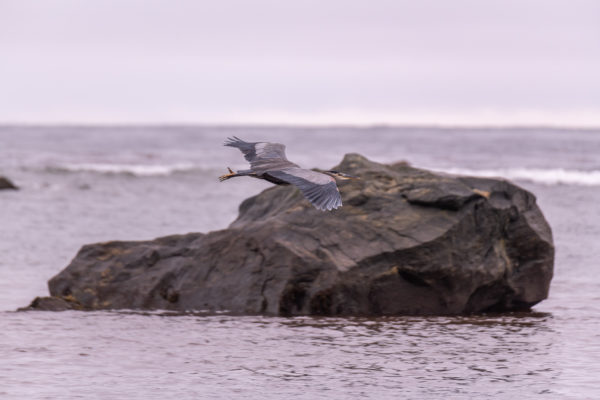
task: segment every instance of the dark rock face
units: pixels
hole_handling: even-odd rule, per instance
[[[359,176],[361,180],[339,183],[345,206],[333,212],[322,212],[313,208],[294,187],[274,187],[242,202],[238,219],[226,230],[166,237],[144,242],[110,242],[84,246],[70,265],[49,282],[50,294],[55,297],[67,299],[69,305],[87,309],[148,309],[226,311],[237,314],[302,315],[356,315],[453,314],[527,309],[547,297],[553,272],[554,250],[551,231],[531,193],[503,180],[446,176],[400,164],[388,166],[372,162],[358,155],[350,154],[335,169]]]
[[[16,186],[7,178],[0,176],[0,190],[5,189],[11,189],[15,190],[18,189],[17,186]]]

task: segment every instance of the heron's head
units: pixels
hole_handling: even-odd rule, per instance
[[[358,177],[349,175],[338,171],[332,170],[328,171],[323,172],[337,179],[345,180],[352,179],[361,179]]]

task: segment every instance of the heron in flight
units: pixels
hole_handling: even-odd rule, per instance
[[[358,178],[336,171],[317,172],[309,169],[304,169],[287,159],[285,153],[285,145],[277,143],[259,142],[246,142],[234,136],[226,141],[223,145],[238,148],[243,153],[245,158],[250,164],[251,168],[247,170],[242,170],[235,172],[228,168],[229,173],[218,178],[221,182],[234,177],[247,176],[265,180],[278,185],[287,185],[291,184],[299,188],[302,193],[312,204],[316,208],[323,211],[336,209],[342,206],[342,199],[336,184],[336,178],[344,180]]]

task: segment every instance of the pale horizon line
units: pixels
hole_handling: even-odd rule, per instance
[[[86,127],[108,128],[113,127],[125,128],[144,127],[175,127],[239,128],[243,127],[272,128],[357,128],[365,129],[378,128],[425,129],[429,128],[442,129],[491,129],[532,129],[580,130],[600,131],[600,124],[594,125],[548,124],[541,123],[536,124],[468,124],[430,123],[345,123],[341,122],[329,123],[255,122],[208,122],[170,121],[160,122],[128,121],[108,122],[104,121],[98,122],[80,121],[58,122],[0,122],[0,128],[8,128],[12,127],[23,128],[65,127],[69,128]]]
[[[600,129],[600,110],[586,110],[571,112],[558,112],[544,111],[496,112],[490,111],[447,113],[424,113],[420,112],[400,114],[391,112],[379,113],[344,110],[335,112],[307,113],[266,112],[248,113],[218,113],[221,115],[199,115],[188,109],[173,113],[167,112],[161,116],[156,117],[127,115],[104,117],[93,116],[76,118],[49,117],[43,118],[0,118],[0,126],[220,126],[224,127],[255,126],[274,127],[283,126],[314,127],[424,127],[455,128],[544,128],[567,129]]]

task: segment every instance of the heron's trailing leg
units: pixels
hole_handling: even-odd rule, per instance
[[[221,176],[219,177],[219,181],[221,181],[221,182],[236,176],[237,174],[232,170],[228,167],[227,170],[228,168],[229,173]]]
[[[220,176],[219,179],[221,182],[234,177],[245,176],[251,176],[256,177],[256,174],[254,173],[250,170],[244,170],[236,172],[235,172],[228,167],[228,169],[229,173],[225,175]]]

